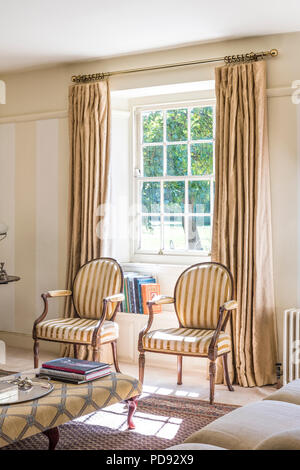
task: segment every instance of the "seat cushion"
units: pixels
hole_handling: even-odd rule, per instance
[[[262,401],[244,406],[226,415],[221,417],[209,424],[204,428],[192,435],[183,442],[194,442],[213,445],[232,450],[251,450],[257,447],[263,441],[275,433],[280,433],[299,426],[300,418],[300,407],[297,405],[276,401]]]
[[[254,450],[300,450],[300,428],[289,429],[290,430],[274,434],[260,443]]]
[[[183,328],[170,328],[168,329],[154,330],[147,333],[143,339],[143,346],[145,350],[158,351],[167,351],[175,354],[179,352],[188,355],[207,355],[209,346],[215,330],[207,330]],[[231,340],[229,335],[221,331],[217,344],[218,350],[218,355],[231,351]]]
[[[264,400],[269,400],[282,401],[295,404],[300,406],[300,379],[297,379],[287,384],[278,390],[267,396]]]
[[[167,450],[185,450],[183,451],[192,450],[226,450],[226,449],[219,447],[211,445],[206,444],[192,443],[185,443],[177,445],[167,448]]]
[[[36,328],[37,338],[64,342],[78,342],[87,344],[91,344],[92,340],[92,336],[95,328],[97,326],[98,320],[75,318],[58,318],[56,319],[50,319],[39,323]],[[119,331],[118,330],[118,324],[111,321],[105,321],[101,328],[100,339],[102,343],[112,341],[118,338]]]

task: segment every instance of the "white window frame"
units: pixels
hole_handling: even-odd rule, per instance
[[[194,213],[195,216],[211,216],[211,228],[213,221],[213,185],[215,178],[215,99],[209,99],[189,100],[159,104],[139,105],[133,107],[132,120],[132,148],[133,152],[132,167],[132,207],[134,207],[132,241],[132,260],[139,262],[145,260],[149,261],[172,262],[182,262],[182,258],[193,258],[202,261],[210,259],[210,252],[191,250],[168,250],[158,251],[143,250],[139,248],[141,231],[141,225],[139,221],[142,213],[141,208],[140,192],[139,188],[143,181],[185,181],[185,207],[183,213],[170,213],[170,216],[179,217],[185,216],[185,225],[187,228],[188,206],[188,192],[186,187],[189,181],[193,181],[210,180],[211,201],[210,213]],[[152,111],[178,109],[187,108],[189,117],[188,122],[188,141],[172,142],[172,145],[183,144],[188,144],[188,170],[190,170],[190,145],[196,143],[202,143],[213,142],[213,171],[212,175],[197,176],[189,174],[185,176],[166,176],[167,152],[167,147],[165,135],[163,144],[164,150],[164,175],[157,177],[143,177],[143,159],[141,155],[142,143],[142,123],[141,114],[146,111]],[[213,138],[208,140],[196,140],[191,141],[190,130],[190,113],[192,108],[197,107],[206,107],[213,106]],[[161,203],[161,210],[160,214],[146,214],[149,215],[158,216],[169,215],[163,213],[163,204]],[[161,246],[163,246],[163,230],[161,230]],[[166,126],[164,122],[164,132],[166,132]],[[161,195],[161,202],[163,201],[163,195]],[[157,142],[152,145],[158,145]],[[164,112],[164,120],[166,115]]]

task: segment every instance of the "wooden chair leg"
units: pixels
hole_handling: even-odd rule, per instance
[[[227,386],[229,391],[234,391],[234,389],[231,383],[228,368],[228,353],[227,353],[222,356],[223,363],[224,375],[225,382]]]
[[[33,352],[34,354],[34,368],[38,368],[39,364],[39,342],[36,340],[34,340]]]
[[[48,438],[49,440],[49,445],[48,450],[55,450],[55,448],[59,440],[59,431],[57,427],[50,429],[43,432]]]
[[[137,407],[137,401],[138,397],[134,397],[127,400],[128,408],[128,416],[127,418],[128,430],[135,429],[135,425],[132,418],[133,418],[133,415]]]
[[[116,372],[120,373],[119,364],[118,365],[117,350],[117,341],[112,341],[114,342],[111,342],[112,351],[114,364]]]
[[[78,355],[79,347],[77,344],[72,345],[74,346],[74,358],[77,359],[78,359]]]
[[[214,402],[215,383],[216,367],[215,361],[210,361],[209,369],[210,383],[210,404],[213,404]]]
[[[93,347],[93,352],[92,357],[93,355],[93,361],[97,361],[98,360],[98,356],[99,348],[96,346]]]
[[[183,357],[178,355],[177,358],[177,383],[178,385],[182,385],[182,367]]]
[[[142,351],[139,355],[139,380],[142,384],[144,381],[144,375],[145,359],[145,355]]]

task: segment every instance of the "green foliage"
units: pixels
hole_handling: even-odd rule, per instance
[[[148,177],[159,176],[163,176],[163,145],[156,146],[147,146],[143,148],[143,156],[144,172],[144,176]]]
[[[159,213],[160,211],[160,183],[158,182],[144,182],[142,186],[142,212],[147,213]]]
[[[167,111],[166,116],[166,125],[167,141],[169,142],[182,141],[186,141],[188,137],[188,128],[187,115],[188,117],[187,109],[176,109]]]
[[[167,175],[172,176],[178,176],[187,175],[188,158],[188,154],[187,145],[177,144],[179,145],[167,145]]]
[[[191,112],[191,139],[194,140],[211,139],[213,136],[213,107],[202,107],[200,108],[193,108]]]
[[[143,143],[148,143],[163,142],[163,114],[160,110],[155,112],[149,112],[143,114]]]
[[[185,190],[185,185],[183,181],[176,182],[164,182],[164,196],[165,212],[172,213],[177,213],[184,212]]]
[[[213,143],[198,143],[191,145],[191,171],[192,175],[209,175],[213,173]]]
[[[210,181],[189,181],[189,211],[195,213],[210,213]]]

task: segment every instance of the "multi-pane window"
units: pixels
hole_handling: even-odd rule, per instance
[[[137,111],[138,135],[138,150],[139,170],[136,176],[138,201],[137,228],[138,238],[136,248],[138,252],[161,253],[179,253],[196,252],[209,253],[211,248],[211,236],[214,184],[214,106],[207,104],[185,106]]]

